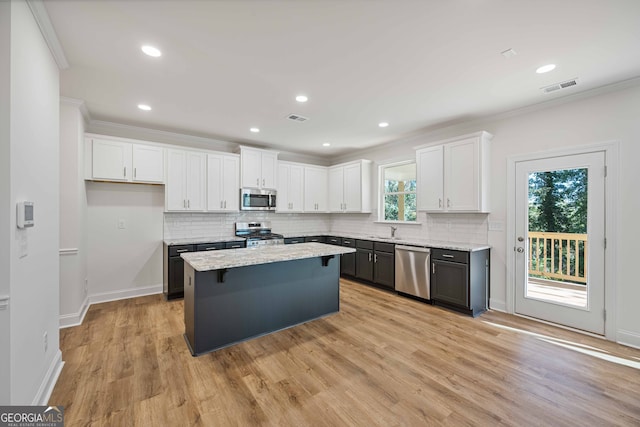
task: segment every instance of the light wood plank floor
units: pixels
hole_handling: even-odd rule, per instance
[[[65,366],[48,404],[65,406],[66,426],[90,425],[119,426],[256,426],[317,426],[526,425],[574,426],[640,425],[640,351],[595,338],[492,311],[474,319],[349,281],[341,281],[341,313],[196,358],[191,356],[183,339],[183,310],[181,301],[167,302],[159,295],[93,305],[81,326],[61,330],[61,344]]]

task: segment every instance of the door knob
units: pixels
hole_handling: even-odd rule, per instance
[[[524,252],[524,248],[520,247],[519,247],[516,249],[518,253],[522,253]]]
[[[521,236],[520,236],[516,239],[520,242],[523,242],[524,240],[525,239]]]

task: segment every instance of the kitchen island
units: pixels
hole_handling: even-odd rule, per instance
[[[184,269],[185,280],[184,293],[185,338],[192,354],[196,356],[331,314],[339,312],[339,291],[340,255],[356,251],[352,248],[327,245],[319,243],[305,243],[297,245],[278,245],[236,249],[222,251],[185,253],[181,255],[185,262]]]

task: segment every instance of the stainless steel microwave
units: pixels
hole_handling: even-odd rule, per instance
[[[244,188],[240,190],[240,210],[252,210],[275,211],[276,207],[276,190],[264,190]]]

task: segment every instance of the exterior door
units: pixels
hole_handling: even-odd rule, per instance
[[[603,335],[605,331],[605,190],[605,151],[588,153],[517,162],[515,166],[516,178],[515,210],[516,214],[515,259],[515,313]]]

